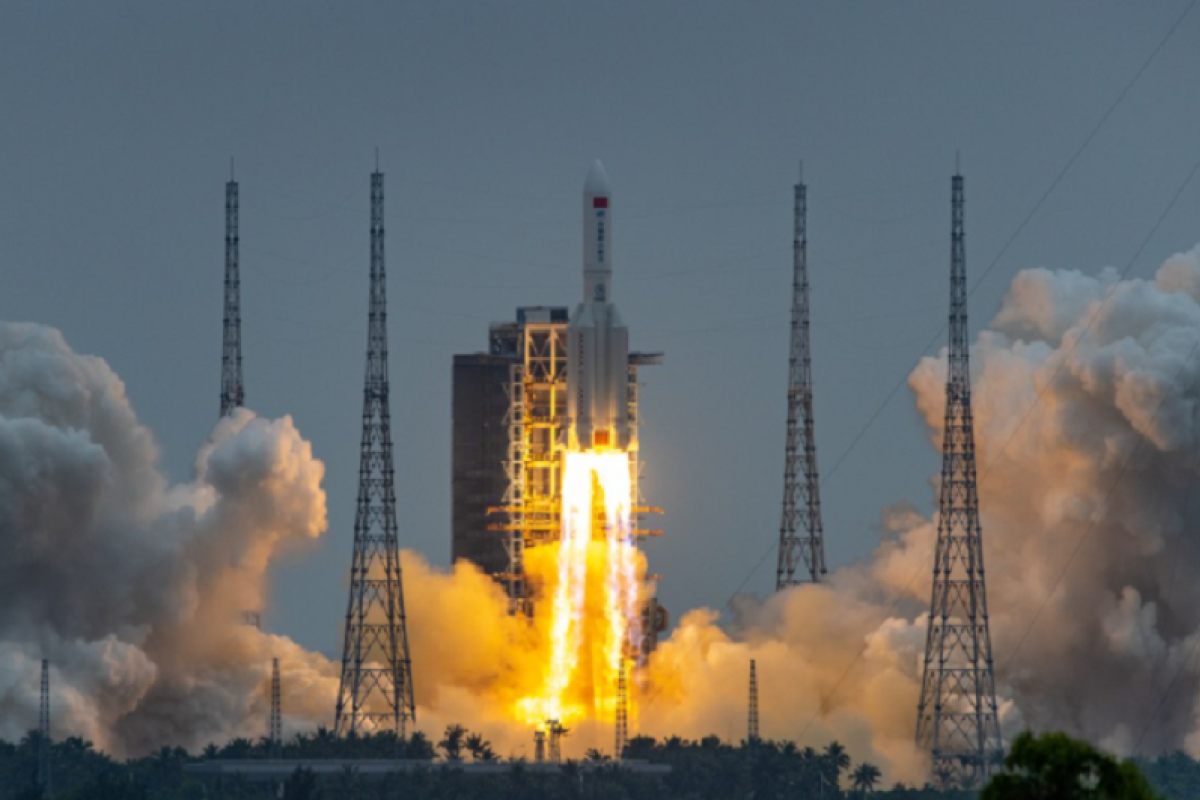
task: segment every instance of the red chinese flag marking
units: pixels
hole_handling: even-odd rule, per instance
[[[595,197],[593,200],[593,209],[604,209],[608,208],[608,197]]]

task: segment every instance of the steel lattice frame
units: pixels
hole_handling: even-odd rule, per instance
[[[759,729],[759,718],[758,687],[756,669],[756,662],[752,659],[750,663],[748,718],[748,734],[747,739],[748,743],[755,743],[760,739]]]
[[[52,754],[50,734],[50,690],[49,661],[44,658],[41,663],[39,725],[38,758],[38,784],[42,791],[42,796],[49,797],[52,793],[52,769],[51,760]]]
[[[371,175],[371,262],[369,319],[358,495],[340,685],[336,711],[335,731],[341,735],[394,729],[402,739],[406,734],[406,722],[416,719],[398,543],[393,457],[390,422],[383,209],[384,199],[383,174],[377,171]]]
[[[281,700],[281,680],[279,658],[273,658],[272,663],[271,703],[269,739],[269,758],[278,759],[282,757],[282,746],[283,742]]]
[[[615,731],[615,739],[614,760],[619,762],[623,760],[623,756],[628,740],[628,688],[626,664],[626,659],[622,657],[619,665],[617,695],[617,705]]]
[[[226,185],[226,216],[223,339],[220,411],[222,417],[228,416],[245,404],[242,368],[240,301],[239,234],[239,203],[237,182],[230,180]]]
[[[938,529],[922,686],[918,709],[917,742],[931,755],[934,782],[941,787],[978,788],[1001,763],[1003,746],[998,721],[993,662],[988,619],[983,552],[979,514],[968,351],[967,298],[965,263],[963,178],[956,174],[952,182],[952,249],[948,368]]]
[[[784,488],[777,572],[777,591],[798,583],[796,572],[802,560],[813,583],[819,582],[826,572],[813,415],[813,397],[811,368],[809,290],[807,266],[806,185],[801,181],[794,186],[794,242],[793,287],[784,478]]]

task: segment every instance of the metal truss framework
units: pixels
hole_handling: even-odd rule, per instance
[[[750,665],[748,715],[748,731],[747,740],[749,744],[759,741],[759,717],[758,686],[755,660],[751,658]]]
[[[794,214],[793,281],[783,500],[777,572],[777,591],[800,582],[795,574],[802,560],[812,582],[817,583],[826,572],[813,415],[813,397],[811,363],[809,287],[807,265],[806,187],[802,179],[794,186]]]
[[[509,560],[507,572],[502,577],[513,613],[532,613],[532,591],[525,574],[525,554],[528,549],[556,541],[561,533],[561,485],[567,421],[567,322],[524,320],[515,331],[507,331],[505,335],[516,335],[515,356],[507,389],[509,405],[505,421],[509,435],[505,468],[508,481],[502,506],[490,509],[490,513],[504,514],[505,520],[488,527],[503,534]],[[637,441],[638,405],[638,367],[661,363],[659,355],[631,354],[628,370],[627,404],[631,436],[629,454],[631,477],[636,493],[635,522],[640,526],[647,514],[660,510],[643,506],[640,488],[641,466]],[[640,542],[644,537],[661,535],[661,531],[638,528],[635,532]],[[651,617],[654,622],[666,619],[659,607]]]
[[[617,695],[617,704],[615,730],[614,760],[618,762],[622,760],[628,740],[628,689],[626,659],[622,658],[619,665]]]
[[[272,659],[271,703],[269,733],[268,737],[269,749],[269,757],[275,759],[282,758],[283,734],[282,729],[281,690],[281,679],[279,658]]]
[[[358,493],[340,686],[336,710],[335,732],[342,735],[394,729],[402,739],[406,734],[406,723],[415,719],[412,678],[399,554],[390,416],[383,215],[384,193],[383,175],[378,170],[371,175],[371,251],[369,319]]]
[[[228,416],[245,403],[242,367],[240,300],[239,233],[239,202],[237,182],[231,179],[226,185],[225,214],[226,218],[222,370],[220,404],[220,413],[222,417]]]
[[[952,248],[948,367],[938,528],[922,686],[918,709],[917,742],[931,755],[934,781],[939,787],[979,788],[1001,764],[1003,746],[999,726],[987,606],[984,561],[978,499],[968,349],[967,300],[964,228],[964,195],[962,175],[956,174],[952,182]]]
[[[48,797],[53,793],[52,780],[52,751],[50,733],[50,689],[49,660],[43,659],[41,664],[38,754],[38,763],[37,770],[38,784],[42,791],[42,797]]]

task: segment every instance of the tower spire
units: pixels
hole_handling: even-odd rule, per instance
[[[756,661],[751,659],[750,664],[747,743],[752,744],[758,741],[760,737],[759,730],[759,718],[758,687],[756,671]]]
[[[231,415],[235,409],[244,406],[244,391],[242,371],[240,300],[239,241],[239,210],[238,183],[233,179],[231,158],[231,178],[226,184],[225,209],[225,259],[223,339],[220,413],[222,417]]]
[[[334,728],[339,735],[393,729],[403,739],[408,721],[416,719],[397,533],[396,504],[390,418],[386,313],[386,277],[384,253],[384,175],[377,170],[371,176],[370,285],[369,318],[358,495],[340,685]]]
[[[963,177],[956,172],[952,180],[952,218],[949,347],[938,528],[922,686],[918,710],[917,741],[931,756],[935,783],[943,787],[978,788],[999,765],[1002,755],[989,627],[976,472],[968,349]]]
[[[809,330],[809,290],[807,266],[806,185],[803,181],[801,163],[801,177],[794,187],[794,243],[793,282],[783,501],[777,572],[777,591],[799,582],[795,572],[802,560],[812,582],[819,582],[826,571],[825,564],[813,415],[813,400]]]

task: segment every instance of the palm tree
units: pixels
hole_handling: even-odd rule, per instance
[[[843,745],[835,740],[826,746],[825,751],[821,754],[819,764],[819,771],[822,789],[827,784],[832,787],[835,796],[840,790],[840,779],[842,772],[848,769],[850,765],[850,759]]]
[[[471,753],[472,757],[475,761],[488,762],[495,761],[496,755],[490,743],[479,733],[472,733],[465,737],[465,747]]]
[[[447,759],[451,761],[456,761],[460,760],[467,731],[463,726],[456,724],[452,724],[447,726],[443,739],[438,743],[437,747],[443,751]]]
[[[855,790],[863,794],[868,793],[873,791],[881,776],[880,770],[874,765],[867,762],[862,762],[851,774],[852,782]]]

